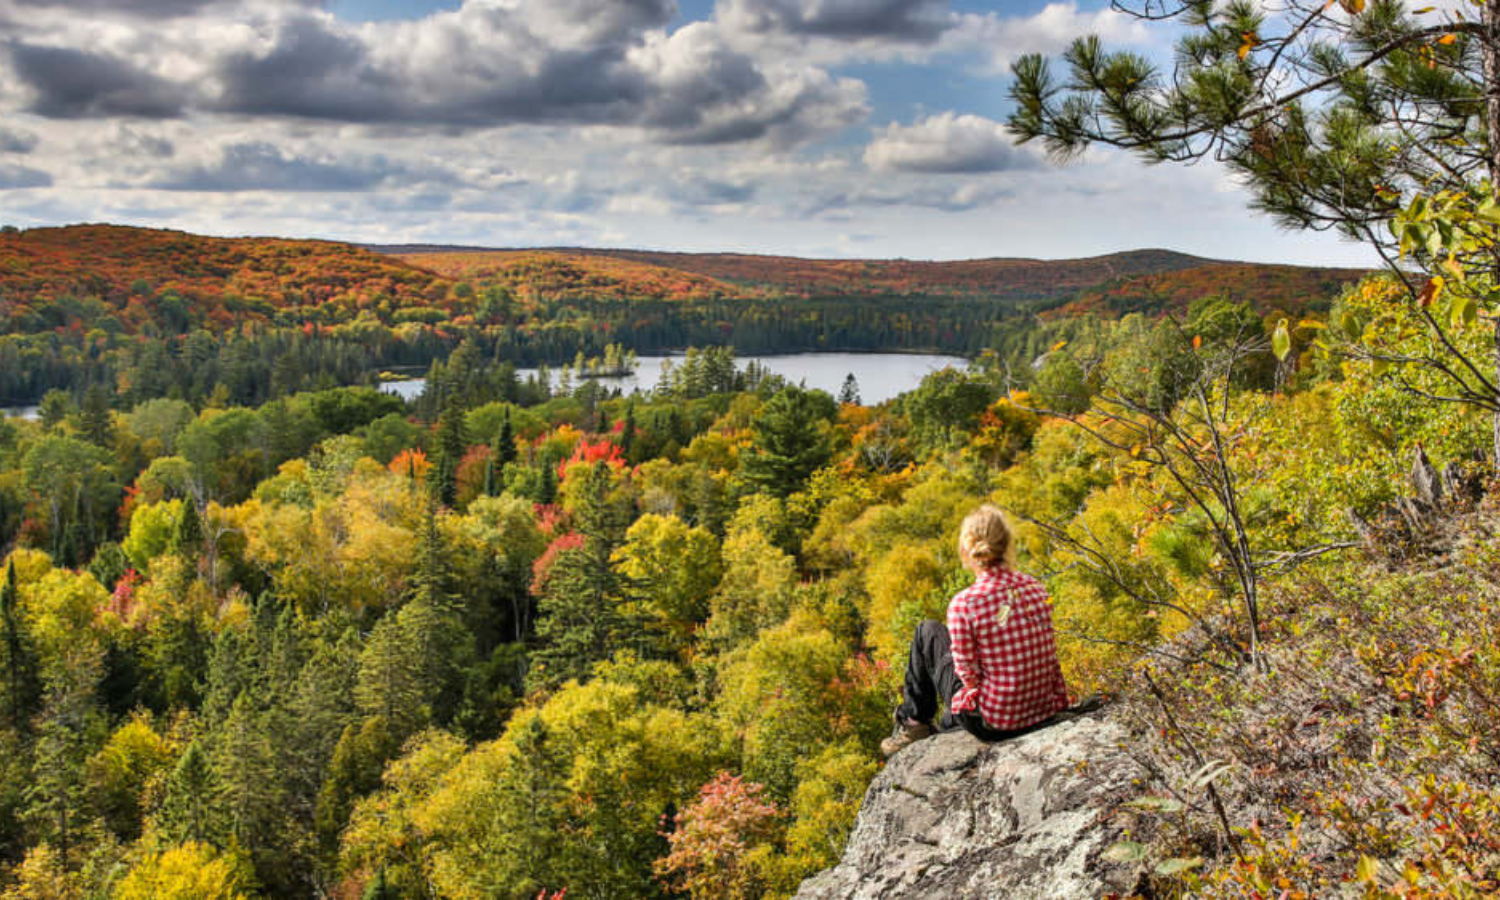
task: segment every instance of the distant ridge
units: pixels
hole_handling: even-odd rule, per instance
[[[1117,314],[1181,309],[1198,296],[1221,294],[1251,303],[1261,311],[1325,305],[1342,286],[1367,274],[1365,270],[1215,260],[1164,249],[1141,249],[1070,260],[998,257],[951,261],[892,259],[821,259],[741,253],[703,253],[567,247],[519,249],[488,249],[450,245],[367,245],[368,249],[396,256],[414,265],[456,277],[488,277],[515,285],[522,260],[541,261],[553,270],[544,292],[567,292],[566,279],[558,277],[564,268],[580,283],[609,283],[628,292],[618,270],[602,276],[596,274],[599,261],[613,260],[653,267],[652,285],[670,281],[662,269],[705,280],[678,283],[678,296],[924,296],[969,297],[1012,302],[1039,301],[1061,305],[1060,314]]]
[[[95,297],[126,313],[128,322],[147,321],[157,298],[174,294],[193,302],[194,314],[214,327],[226,328],[246,319],[269,319],[279,310],[322,307],[413,309],[420,318],[467,314],[465,285],[507,287],[520,301],[713,301],[764,298],[943,298],[995,303],[997,316],[1024,304],[1058,315],[1177,311],[1199,297],[1216,294],[1253,304],[1261,312],[1324,308],[1344,285],[1367,274],[1364,270],[1218,261],[1162,249],[1134,250],[1074,260],[995,258],[952,261],[807,259],[772,255],[577,248],[502,250],[441,245],[370,245],[264,237],[220,238],[159,229],[96,224],[0,232],[0,310],[7,298]]]

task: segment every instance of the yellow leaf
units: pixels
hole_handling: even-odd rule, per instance
[[[1050,352],[1056,352],[1060,350],[1066,346],[1068,342],[1065,340],[1058,342],[1052,346]]]
[[[1356,15],[1362,12],[1365,7],[1365,0],[1339,0],[1339,4],[1345,11],[1351,15]]]
[[[1452,33],[1444,35],[1437,40],[1437,43],[1441,45],[1452,45],[1457,39],[1457,35]]]

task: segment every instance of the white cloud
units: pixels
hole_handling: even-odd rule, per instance
[[[910,126],[892,124],[865,149],[864,162],[873,170],[936,173],[976,173],[1038,168],[1042,163],[1031,151],[1016,146],[1004,124],[983,117],[945,112],[925,119]]]
[[[1053,2],[1030,16],[1003,16],[993,13],[959,15],[943,36],[938,49],[947,52],[980,53],[985,60],[984,69],[993,74],[1005,73],[1019,56],[1029,53],[1057,54],[1078,37],[1087,34],[1096,34],[1110,44],[1144,45],[1161,42],[1168,29],[1107,8],[1091,12],[1081,11],[1076,2]]]

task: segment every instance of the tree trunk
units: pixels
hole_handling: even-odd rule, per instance
[[[1485,31],[1481,52],[1484,82],[1487,147],[1487,163],[1492,192],[1500,198],[1500,0],[1485,0],[1482,17]],[[1500,409],[1492,414],[1493,446],[1493,462],[1496,470],[1500,472]],[[1500,374],[1500,321],[1496,321],[1496,371]]]
[[[1481,49],[1485,96],[1485,110],[1487,142],[1487,161],[1492,190],[1500,189],[1500,0],[1485,0],[1482,16],[1485,32]]]

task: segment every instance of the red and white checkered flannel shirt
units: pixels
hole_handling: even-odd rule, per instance
[[[1069,706],[1068,692],[1057,656],[1047,590],[1033,577],[1003,568],[983,570],[972,586],[955,595],[948,606],[947,621],[955,670],[963,686],[953,697],[953,712],[978,710],[988,727],[997,730],[1021,729],[1043,721]]]

